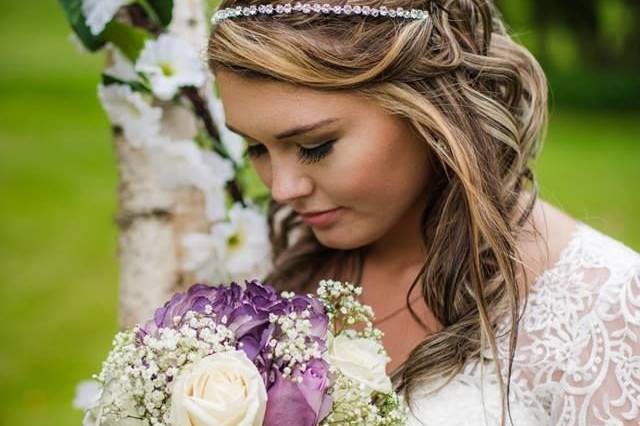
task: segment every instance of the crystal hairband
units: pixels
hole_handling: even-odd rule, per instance
[[[291,3],[283,4],[262,4],[258,5],[230,7],[216,11],[212,19],[212,24],[217,24],[226,19],[263,14],[269,15],[276,14],[288,14],[294,12],[301,12],[307,14],[314,12],[323,14],[350,15],[361,15],[377,17],[378,16],[419,20],[427,20],[429,17],[429,12],[425,10],[417,9],[406,10],[401,7],[395,8],[388,8],[382,5],[378,8],[367,6],[353,5],[335,5],[315,3],[302,3],[298,2],[293,5]]]

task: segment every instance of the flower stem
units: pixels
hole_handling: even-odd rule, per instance
[[[136,0],[136,3],[140,5],[144,10],[145,12],[154,24],[161,27],[162,23],[159,17],[153,8],[148,2],[147,0]]]

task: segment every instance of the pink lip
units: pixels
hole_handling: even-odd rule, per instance
[[[320,227],[329,225],[331,223],[336,220],[340,213],[341,208],[338,208],[326,211],[312,214],[300,214],[303,220],[306,224]]]

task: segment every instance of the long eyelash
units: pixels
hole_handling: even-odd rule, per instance
[[[298,151],[298,155],[302,163],[308,164],[315,163],[319,161],[325,157],[330,153],[332,149],[334,144],[337,140],[331,140],[326,142],[319,146],[310,149],[299,147]]]
[[[331,151],[335,142],[337,142],[337,138],[326,142],[319,146],[312,148],[308,148],[298,147],[298,157],[302,163],[307,164],[316,163],[328,155]],[[267,151],[263,144],[259,144],[247,146],[246,154],[251,158],[256,158],[266,153]]]
[[[256,158],[267,152],[263,144],[258,144],[256,145],[252,145],[247,147],[246,151],[246,155],[250,157],[251,158]]]

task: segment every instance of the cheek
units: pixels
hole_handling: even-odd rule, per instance
[[[317,179],[319,189],[336,205],[347,207],[348,211],[339,226],[316,232],[318,239],[327,246],[342,249],[351,249],[372,243],[391,231],[404,218],[411,221],[412,215],[407,216],[407,212],[415,212],[414,207],[420,208],[416,203],[421,198],[427,184],[429,174],[427,150],[426,145],[402,145],[406,141],[396,141],[396,149],[387,148],[394,142],[366,146],[356,145],[340,152]]]
[[[271,189],[272,179],[271,167],[269,158],[265,154],[261,157],[256,159],[251,159],[251,165],[254,169],[257,175],[263,183],[267,188]]]
[[[423,191],[428,173],[427,156],[427,148],[418,141],[397,140],[392,142],[380,141],[372,141],[366,144],[351,144],[337,154],[322,183],[323,190],[331,195],[335,203],[377,215],[392,210],[405,208],[414,201],[415,197]]]

